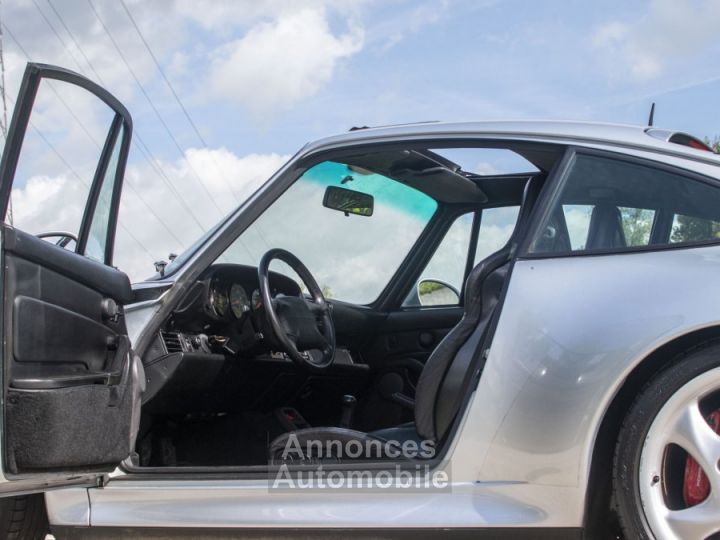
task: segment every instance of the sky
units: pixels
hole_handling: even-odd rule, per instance
[[[9,106],[13,105],[26,60],[50,63],[81,72],[114,93],[132,113],[135,129],[121,210],[116,263],[136,280],[153,273],[152,262],[183,250],[224,215],[231,211],[307,141],[359,126],[432,120],[563,119],[646,124],[651,102],[656,102],[655,125],[706,136],[720,135],[720,112],[716,97],[720,91],[720,2],[709,0],[596,1],[453,0],[347,0],[339,3],[321,0],[155,0],[151,2],[104,0],[6,0],[0,4]],[[28,148],[27,175],[17,181],[13,196],[13,215],[33,229],[64,226],[79,210],[83,186],[69,174],[52,173],[52,166]],[[34,119],[60,154],[75,164],[76,177],[88,175],[85,168],[106,127],[100,115],[71,93],[63,94],[71,110],[89,115],[87,122],[59,132],[56,114],[40,114]]]

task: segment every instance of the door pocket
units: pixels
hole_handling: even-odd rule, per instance
[[[8,470],[13,473],[30,472],[39,469],[76,470],[84,472],[109,472],[132,451],[134,419],[133,412],[140,395],[133,387],[141,387],[142,381],[135,380],[142,374],[142,370],[134,369],[132,354],[127,348],[123,354],[121,370],[117,384],[85,384],[49,389],[32,389],[8,388],[6,410]]]

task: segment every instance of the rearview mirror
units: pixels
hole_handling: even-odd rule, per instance
[[[369,217],[373,215],[374,199],[372,195],[334,186],[327,186],[323,201],[323,206],[332,209],[344,212],[346,216],[351,214]]]
[[[423,279],[417,285],[417,293],[419,302],[421,306],[431,306],[454,305],[459,304],[460,298],[460,294],[455,288],[448,284],[438,280],[428,279]]]

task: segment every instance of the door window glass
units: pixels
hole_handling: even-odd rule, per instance
[[[453,223],[420,276],[416,285],[410,292],[403,303],[403,307],[431,306],[444,305],[459,305],[460,293],[463,286],[465,269],[468,256],[474,213],[470,212],[457,218]]]
[[[479,262],[500,249],[508,242],[515,228],[519,212],[519,206],[509,206],[507,207],[490,208],[482,210],[482,215],[474,261],[474,264],[478,264]]]
[[[466,265],[469,252],[472,224],[475,213],[471,212],[459,217],[455,220],[422,273],[416,285],[403,302],[403,307],[450,305],[458,305],[464,284]],[[515,228],[519,211],[519,206],[483,209],[474,258],[475,265],[488,256],[502,248],[509,240]]]
[[[68,232],[77,238],[89,191],[105,140],[115,113],[104,103],[85,89],[65,82],[42,80],[40,84],[22,146],[13,184],[11,199],[11,211],[6,219],[15,227],[33,234],[52,232]],[[75,242],[68,242],[65,247],[74,248]],[[56,243],[59,238],[53,237],[46,240]]]
[[[95,209],[93,214],[86,247],[84,254],[89,257],[101,262],[105,261],[106,248],[108,237],[108,231],[111,215],[112,201],[115,184],[117,179],[116,174],[122,139],[123,132],[122,128],[116,139],[113,151],[103,178]]]

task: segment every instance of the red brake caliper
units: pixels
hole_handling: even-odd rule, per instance
[[[683,494],[685,503],[687,507],[691,507],[701,503],[708,497],[710,490],[710,486],[708,478],[705,473],[696,460],[688,456],[685,469]],[[712,413],[707,419],[708,423],[715,432],[720,434],[720,408]]]

